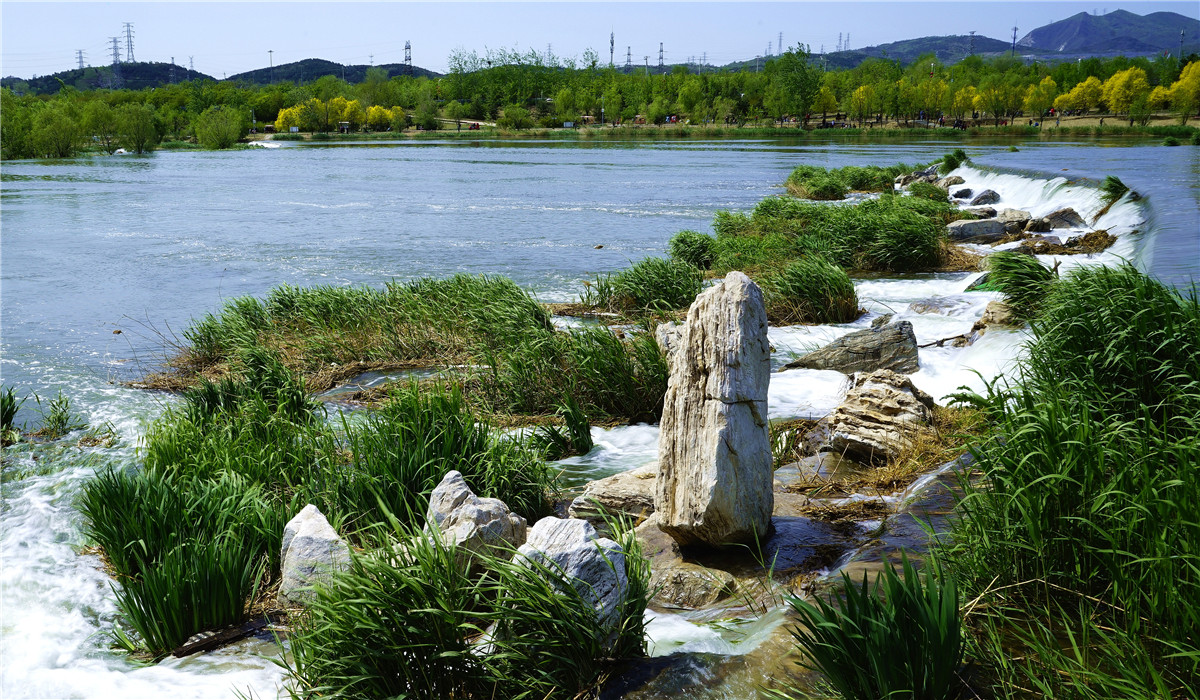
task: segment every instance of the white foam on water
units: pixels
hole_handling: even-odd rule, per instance
[[[771,419],[784,418],[819,418],[828,414],[841,403],[848,387],[848,377],[842,373],[830,370],[793,369],[772,374],[768,394],[768,415]]]
[[[645,614],[648,657],[663,656],[675,653],[708,653],[732,655],[750,653],[770,637],[775,630],[787,620],[783,608],[775,608],[754,620],[714,623],[694,623],[682,614],[647,610]]]

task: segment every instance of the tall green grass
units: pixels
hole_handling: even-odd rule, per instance
[[[960,697],[964,688],[959,673],[964,658],[958,593],[953,578],[939,572],[921,576],[905,556],[900,576],[890,564],[877,576],[873,586],[869,586],[865,573],[860,587],[846,576],[830,601],[818,597],[813,604],[795,596],[788,600],[800,623],[791,633],[806,656],[805,666],[820,671],[840,697],[849,700],[877,700],[881,698],[910,698],[914,700],[949,700]]]
[[[847,274],[838,266],[818,257],[798,258],[782,270],[765,281],[765,302],[770,322],[780,324],[805,323],[819,324],[828,323],[845,323],[855,320],[860,314],[857,295],[853,284]]]
[[[674,260],[686,263],[701,270],[706,270],[711,268],[714,261],[714,254],[713,250],[715,242],[712,237],[693,230],[683,230],[674,235],[669,241],[668,250],[670,257]]]
[[[904,164],[897,164],[892,166],[851,166],[830,170],[818,166],[802,165],[795,168],[784,183],[792,195],[805,199],[826,200],[844,199],[848,191],[883,192],[892,190],[895,177],[911,171],[913,168]]]
[[[699,268],[689,262],[677,259],[651,257],[642,260],[615,274],[601,276],[585,290],[583,304],[600,307],[615,312],[648,311],[668,311],[688,307],[703,288],[703,276]]]
[[[910,272],[933,270],[942,262],[946,223],[962,216],[949,205],[918,198],[886,195],[855,205],[824,205],[783,197],[772,197],[762,200],[750,215],[719,212],[714,222],[715,238],[713,272],[723,274],[734,269],[757,273],[777,271],[797,257],[820,256],[848,270]]]
[[[989,271],[989,285],[1004,294],[1007,302],[1017,318],[1028,320],[1033,318],[1057,278],[1056,273],[1044,266],[1033,256],[1011,251],[1002,251],[991,254],[986,258],[985,263]]]
[[[632,533],[622,535],[630,584],[616,636],[601,626],[595,609],[555,570],[529,561],[511,562],[501,553],[484,553],[486,574],[473,578],[455,562],[453,547],[396,523],[392,537],[404,546],[388,546],[370,555],[355,555],[349,571],[335,575],[291,633],[290,692],[296,698],[335,696],[373,698],[409,697],[466,698],[571,698],[594,688],[613,660],[645,654],[643,621],[649,574]]]
[[[1019,697],[1033,691],[1048,697],[1194,697],[1200,682],[1200,522],[1200,303],[1194,290],[1181,295],[1129,267],[1077,270],[1053,286],[1031,324],[1034,337],[1018,375],[1023,384],[1004,391],[994,388],[984,402],[1003,409],[994,436],[972,448],[980,480],[966,479],[951,540],[937,553],[977,602],[974,621],[980,637],[975,654],[995,672],[998,697]]]

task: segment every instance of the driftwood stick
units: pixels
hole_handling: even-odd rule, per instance
[[[238,625],[227,627],[199,640],[185,644],[172,651],[173,657],[180,658],[202,652],[210,651],[247,637],[272,624],[273,620],[267,616],[263,616]]]

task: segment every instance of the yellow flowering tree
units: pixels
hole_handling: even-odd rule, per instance
[[[1170,87],[1171,101],[1172,105],[1179,115],[1181,124],[1185,124],[1190,116],[1195,113],[1200,103],[1200,62],[1194,61],[1184,67],[1178,80]]]
[[[1137,67],[1119,71],[1103,83],[1102,94],[1102,100],[1108,106],[1109,110],[1115,113],[1128,113],[1135,101],[1149,94],[1150,86],[1145,71]]]
[[[375,131],[385,131],[391,123],[392,119],[392,111],[384,107],[377,105],[372,105],[367,109],[365,122],[368,128]]]
[[[1039,84],[1029,86],[1024,99],[1024,107],[1027,112],[1037,118],[1046,112],[1054,103],[1058,88],[1056,82],[1047,75]]]

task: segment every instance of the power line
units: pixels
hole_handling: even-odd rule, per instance
[[[133,28],[133,24],[129,22],[125,22],[124,25],[126,39],[127,61],[131,63],[135,61],[134,57],[133,40],[134,33]]]

